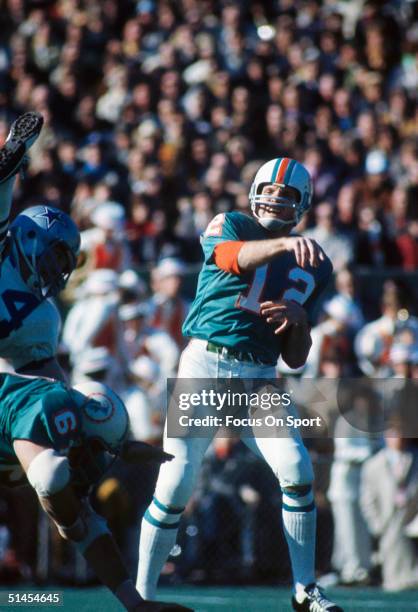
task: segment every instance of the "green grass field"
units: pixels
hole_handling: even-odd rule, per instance
[[[180,586],[160,589],[159,598],[166,601],[175,601],[188,606],[199,612],[274,612],[285,612],[291,609],[289,604],[290,590],[271,587],[198,587]],[[375,611],[399,612],[409,610],[418,610],[418,591],[412,591],[400,593],[384,593],[379,589],[374,588],[358,590],[337,588],[327,590],[343,608],[347,612],[368,612]],[[63,589],[59,587],[55,590],[63,593],[64,605],[56,608],[65,612],[120,612],[122,608],[109,592],[102,588],[86,588],[82,589],[70,588]],[[23,606],[32,610],[46,610],[51,606]],[[12,610],[18,606],[3,606],[0,610]],[[6,591],[3,585],[0,590]],[[30,591],[39,590],[31,588]],[[55,591],[52,587],[49,591]]]

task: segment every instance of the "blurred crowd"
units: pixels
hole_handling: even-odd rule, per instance
[[[131,436],[159,445],[164,421],[166,378],[174,377],[184,342],[180,328],[189,308],[191,267],[201,261],[199,236],[215,213],[233,210],[249,213],[248,191],[258,165],[277,156],[292,156],[305,164],[314,179],[313,208],[297,229],[318,241],[334,263],[335,285],[324,299],[312,332],[313,344],[307,364],[297,375],[331,378],[350,377],[418,379],[418,324],[415,294],[418,262],[418,159],[416,94],[418,82],[418,49],[417,4],[407,0],[352,0],[348,2],[301,0],[266,2],[230,0],[49,1],[0,0],[0,144],[6,138],[11,121],[25,109],[41,111],[46,123],[32,150],[26,181],[18,183],[13,213],[41,201],[70,212],[82,231],[82,261],[62,297],[63,324],[60,360],[74,384],[90,378],[106,382],[122,395],[131,416]],[[395,411],[385,440],[367,431],[354,435],[347,421],[331,406],[336,434],[335,442],[308,440],[317,473],[318,539],[318,569],[325,575],[333,569],[345,585],[375,581],[374,567],[381,564],[384,588],[395,589],[418,585],[417,537],[418,489],[418,450]],[[217,440],[211,449],[166,573],[197,580],[289,578],[286,547],[279,529],[279,490],[268,469],[236,440]],[[140,514],[151,495],[155,474],[116,469],[96,491],[96,502],[112,526],[125,553],[135,568]],[[352,409],[368,415],[377,399],[373,391],[363,390],[351,396]],[[0,526],[0,566],[10,567],[11,542]],[[364,290],[371,272],[382,280],[376,296]],[[10,510],[0,504],[0,525],[10,522]],[[365,267],[370,273],[362,283],[358,272]],[[290,373],[279,364],[278,375]]]
[[[314,179],[314,209],[301,228],[322,241],[338,269],[350,263],[380,267],[399,266],[412,271],[418,263],[416,97],[418,80],[416,3],[405,0],[354,0],[346,2],[307,0],[263,2],[196,0],[92,1],[71,0],[43,1],[3,0],[0,4],[0,139],[6,137],[10,121],[27,107],[42,112],[46,124],[31,156],[30,179],[21,189],[15,210],[41,200],[70,211],[82,228],[96,227],[93,211],[109,200],[121,203],[123,231],[114,239],[135,264],[154,263],[162,254],[179,256],[187,261],[200,261],[198,236],[215,213],[235,209],[248,211],[248,189],[258,164],[273,157],[290,156],[304,163]],[[123,256],[114,252],[113,266],[122,267]]]

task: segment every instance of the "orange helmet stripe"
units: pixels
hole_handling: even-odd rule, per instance
[[[272,182],[279,184],[283,183],[286,172],[286,171],[291,160],[290,158],[283,158],[280,164],[274,181]]]

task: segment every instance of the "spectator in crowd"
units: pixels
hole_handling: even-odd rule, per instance
[[[406,438],[402,422],[394,417],[390,427],[385,434],[385,447],[375,455],[366,461],[363,467],[360,490],[361,507],[370,533],[379,540],[379,560],[382,566],[383,588],[389,590],[417,588],[418,582],[418,560],[414,543],[406,533],[406,527],[417,514],[418,483],[418,454],[412,440]]]
[[[338,360],[344,366],[341,374],[347,376],[356,372],[356,362],[353,344],[355,335],[364,323],[364,319],[361,308],[354,296],[354,281],[352,273],[345,269],[341,269],[336,276],[336,284],[337,294],[323,304],[318,325],[314,326],[311,333],[312,345],[304,371],[305,376],[328,376],[322,367],[324,362],[332,361],[334,355],[338,355]]]
[[[182,218],[176,230],[184,239],[186,218],[190,218],[196,254],[199,234],[209,215],[239,207],[239,185],[248,162],[281,154],[303,159],[314,177],[314,202],[331,202],[333,213],[332,226],[346,224],[339,207],[332,207],[350,181],[356,181],[369,211],[363,214],[356,200],[349,241],[359,238],[359,250],[354,256],[361,263],[399,265],[399,257],[408,270],[415,266],[413,254],[414,227],[391,228],[384,220],[393,191],[400,188],[409,190],[417,186],[417,148],[414,139],[414,93],[418,79],[411,50],[413,5],[402,1],[402,9],[394,13],[389,4],[368,3],[352,12],[339,5],[329,16],[326,5],[312,3],[313,11],[298,1],[292,12],[282,2],[262,13],[269,34],[264,40],[258,13],[233,1],[224,8],[208,5],[176,11],[168,4],[136,9],[136,2],[117,3],[112,0],[104,5],[95,1],[89,5],[59,2],[53,8],[25,6],[2,16],[5,58],[4,71],[11,75],[5,82],[1,114],[8,122],[26,107],[43,113],[46,125],[34,149],[27,185],[21,186],[20,203],[34,198],[57,202],[68,211],[76,210],[81,188],[92,197],[98,185],[107,190],[107,201],[120,201],[126,212],[126,232],[135,262],[157,262],[163,244],[172,243],[177,216]],[[382,42],[388,31],[402,32],[391,53]],[[353,244],[341,256],[346,263],[353,257]],[[185,201],[192,202],[192,215],[186,211]],[[191,236],[187,236],[187,251],[192,253]],[[324,233],[327,219],[317,220]],[[324,207],[317,214],[327,216]]]
[[[149,304],[145,302],[141,302],[122,305],[119,309],[119,316],[122,323],[123,334],[122,335],[124,345],[125,357],[127,362],[134,360],[142,355],[147,355],[159,365],[161,377],[174,377],[179,357],[179,350],[177,345],[167,332],[155,328],[149,325],[149,318],[151,314]]]
[[[184,347],[184,339],[181,332],[182,326],[188,312],[189,304],[181,297],[182,278],[185,273],[185,268],[182,262],[173,258],[164,258],[152,272],[152,287],[153,293],[150,303],[151,316],[150,319],[150,324],[153,328],[165,331],[176,343],[179,348]]]
[[[401,261],[396,244],[389,237],[383,223],[378,219],[378,215],[376,209],[370,206],[365,206],[359,211],[358,220],[357,251],[356,263],[380,268],[390,265],[400,265]]]
[[[338,271],[347,266],[353,260],[353,245],[347,236],[341,234],[335,226],[334,209],[330,202],[322,202],[315,208],[315,216],[316,224],[314,228],[306,230],[303,234],[307,237],[316,240],[322,247],[330,258],[333,263],[334,270]]]
[[[352,331],[357,331],[365,324],[365,319],[361,304],[357,294],[355,279],[352,271],[347,269],[341,269],[335,276],[335,284],[337,295],[350,306],[352,315],[351,324]]]
[[[94,227],[85,231],[82,240],[88,242],[88,250],[92,259],[92,269],[110,269],[120,272],[130,267],[130,255],[124,235],[124,229],[125,213],[122,206],[114,202],[105,202],[97,206],[92,212],[90,217]]]
[[[403,342],[399,340],[395,340],[390,350],[389,357],[389,364],[391,369],[391,373],[394,378],[401,378],[405,379],[410,377],[410,366],[412,362],[414,353],[416,349],[416,345]]]
[[[160,443],[162,438],[162,417],[161,410],[164,399],[161,392],[161,387],[159,384],[161,377],[157,363],[147,356],[143,354],[129,364],[129,368],[128,379],[121,394],[123,400],[128,411],[130,422],[130,434],[133,439],[145,441],[151,444]]]
[[[145,300],[148,294],[148,290],[147,285],[143,279],[138,274],[135,270],[129,268],[126,269],[120,274],[118,284],[119,288],[120,300],[121,305],[138,301]]]
[[[397,245],[402,261],[402,266],[405,270],[414,271],[418,269],[418,219],[408,219],[404,230],[397,238]]]
[[[416,317],[411,316],[407,308],[407,299],[405,289],[398,283],[390,280],[385,282],[381,302],[382,316],[374,321],[365,325],[356,336],[354,346],[360,369],[368,376],[382,377],[390,375],[391,371],[388,362],[390,349],[392,345],[395,333],[403,329],[409,329],[415,335],[417,323]]]
[[[328,498],[331,503],[334,521],[333,565],[338,570],[341,583],[346,584],[367,583],[371,566],[371,539],[359,505],[360,483],[361,470],[364,462],[372,456],[379,445],[379,440],[371,438],[369,430],[362,427],[364,419],[373,411],[376,398],[373,393],[354,387],[346,401],[350,409],[336,419],[334,431],[334,457],[331,470]]]
[[[86,281],[79,289],[79,298],[69,312],[64,325],[63,334],[63,340],[69,351],[72,363],[76,364],[80,355],[89,348],[98,347],[105,347],[118,362],[122,363],[123,359],[122,336],[122,330],[118,312],[119,297],[118,292],[118,275],[114,270],[100,269],[92,272]]]

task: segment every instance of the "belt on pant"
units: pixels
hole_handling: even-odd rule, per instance
[[[269,360],[261,358],[251,352],[245,351],[241,351],[228,347],[217,345],[212,342],[208,341],[206,346],[206,350],[213,353],[219,354],[225,357],[234,359],[259,365],[266,365],[273,366],[276,365]]]

